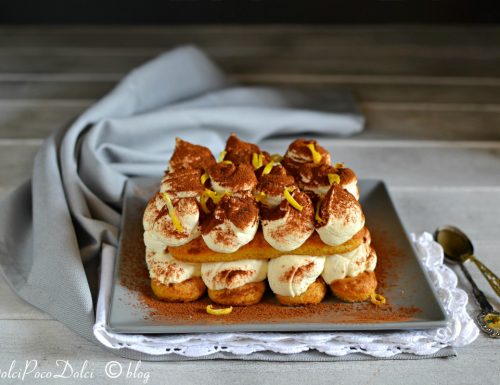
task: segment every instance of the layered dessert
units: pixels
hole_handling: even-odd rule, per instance
[[[230,306],[249,306],[259,302],[268,288],[281,305],[297,306],[318,304],[330,293],[342,301],[357,302],[379,299],[376,295],[377,280],[374,272],[377,261],[360,203],[356,174],[342,163],[332,163],[331,155],[314,140],[299,139],[292,142],[283,156],[262,151],[257,145],[242,141],[233,134],[228,138],[225,149],[216,159],[208,148],[176,139],[176,146],[158,191],[149,201],[145,210],[143,220],[146,257],[153,293],[161,300],[175,302],[195,301],[206,293],[215,304]]]

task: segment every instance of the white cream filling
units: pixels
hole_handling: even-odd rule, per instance
[[[199,277],[201,274],[201,264],[197,263],[187,263],[175,260],[170,253],[164,251],[165,249],[158,250],[150,249],[146,249],[146,262],[148,267],[150,278],[158,281],[163,284],[172,284],[184,282],[184,281],[193,277]]]
[[[274,220],[261,220],[264,239],[274,248],[281,251],[291,251],[301,246],[311,235],[314,231],[314,224],[310,223],[307,229],[303,229],[303,224],[298,228],[285,231],[284,230],[288,223],[290,215],[288,211],[284,217]]]
[[[314,187],[310,186],[304,186],[303,189],[305,191],[310,191],[321,198],[323,198],[328,192],[331,186],[329,185],[319,185]],[[359,191],[357,183],[357,181],[354,181],[348,184],[341,185],[343,189],[344,189],[353,195],[356,199],[357,200],[359,200]],[[305,183],[308,183],[303,179],[301,180]]]
[[[211,186],[214,191],[219,194],[228,193],[232,195],[238,196],[237,192],[238,193],[241,193],[245,191],[251,191],[253,186],[250,184],[244,185],[236,190],[233,189],[222,185],[216,181],[212,179],[211,180]]]
[[[155,212],[159,212],[163,207],[159,205],[156,206],[156,211],[152,213],[144,216],[143,224],[146,231],[144,233],[144,241],[147,247],[155,250],[169,246],[179,246],[187,243],[194,239],[200,235],[199,220],[199,210],[195,201],[191,199],[180,200],[177,206],[176,214],[183,228],[183,232],[178,232],[175,228],[169,214],[167,213],[159,218],[153,223],[148,220],[155,217]],[[155,207],[148,207],[147,210],[155,210]],[[187,214],[179,215],[178,212],[187,212]]]
[[[329,284],[334,281],[348,277],[354,277],[365,271],[372,271],[375,267],[372,261],[369,267],[367,264],[367,258],[370,252],[370,246],[367,244],[363,244],[352,251],[346,253],[333,255],[326,257],[325,264],[322,276],[326,283]]]
[[[266,279],[268,267],[268,260],[237,260],[239,261],[225,262],[203,263],[201,267],[201,276],[206,286],[211,290],[235,289],[249,283],[256,282],[260,282]],[[239,274],[237,273],[241,271],[244,273]],[[235,272],[235,274],[231,274],[231,272]]]
[[[344,217],[339,218],[332,214],[330,214],[328,222],[322,226],[315,229],[323,242],[329,245],[336,246],[342,244],[350,239],[364,227],[365,221],[361,211],[358,207],[351,207],[349,213]],[[349,221],[345,219],[349,217]]]
[[[242,246],[250,242],[254,237],[257,231],[259,221],[257,220],[245,229],[241,229],[237,227],[230,221],[227,220],[216,226],[207,234],[201,234],[208,248],[214,251],[222,253],[231,253],[237,250]]]
[[[211,179],[210,183],[212,188],[216,193],[221,194],[225,193],[225,192],[229,193],[233,193],[234,191],[231,189],[227,187],[223,186],[215,180]]]
[[[274,293],[279,295],[293,297],[298,296],[306,292],[309,287],[319,276],[323,270],[325,262],[325,257],[302,256],[296,255],[284,255],[270,260],[268,267],[268,281],[271,288]],[[303,268],[308,265],[308,268]],[[298,270],[301,273],[297,274]]]
[[[157,251],[165,249],[167,246],[166,242],[164,238],[161,234],[154,231],[148,231],[148,230],[144,232],[143,237],[146,248],[152,250]]]
[[[342,185],[342,189],[343,188],[353,195],[356,199],[357,200],[359,200],[360,195],[359,194],[359,190],[358,185],[356,180],[354,180],[354,181],[348,184],[346,184]]]
[[[321,198],[323,198],[328,192],[330,188],[330,185],[318,185],[320,186],[312,187],[308,186],[304,186],[303,190],[306,191],[310,191]]]
[[[372,248],[370,251],[369,255],[367,258],[365,268],[366,271],[372,272],[375,270],[377,262],[377,255],[374,249]]]
[[[168,167],[168,173],[174,173],[175,171],[175,169],[170,161],[169,160]]]
[[[283,195],[284,194],[276,195],[268,195],[266,194],[265,198],[263,200],[264,205],[270,208],[274,208],[280,205],[283,200],[284,200]]]

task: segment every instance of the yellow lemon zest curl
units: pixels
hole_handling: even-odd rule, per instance
[[[204,193],[207,197],[211,198],[214,203],[217,204],[219,203],[222,198],[226,195],[230,195],[230,193],[229,192],[219,193],[209,189],[205,189]]]
[[[216,309],[211,305],[207,305],[206,310],[207,313],[213,315],[226,315],[231,313],[233,309],[233,307],[232,306],[225,308]]]
[[[328,176],[328,178],[330,185],[335,184],[339,184],[340,182],[340,176],[337,174],[329,173]]]
[[[228,152],[224,150],[219,153],[218,162],[222,162],[224,159],[227,153]]]
[[[175,211],[175,209],[171,200],[168,194],[164,192],[163,191],[162,196],[166,203],[168,209],[168,213],[171,219],[175,229],[177,232],[181,233],[185,230],[184,229]]]
[[[230,195],[230,193],[229,192],[219,193],[216,192],[207,188],[206,188],[204,192],[201,194],[200,199],[200,205],[204,213],[208,214],[210,211],[207,205],[207,201],[210,197],[216,206],[225,195]]]
[[[293,197],[290,193],[290,192],[294,190],[291,190],[285,187],[284,192],[284,196],[286,200],[290,203],[290,205],[296,209],[301,212],[303,210],[303,206],[298,203]]]
[[[200,197],[200,205],[202,209],[205,214],[209,214],[210,212],[210,211],[207,206],[207,200],[208,196],[204,193],[202,193]]]
[[[209,178],[209,176],[207,172],[206,172],[201,176],[200,180],[203,185]]]
[[[263,166],[264,157],[262,153],[253,153],[252,158],[252,164],[255,170]]]
[[[386,298],[382,295],[377,293],[373,293],[370,295],[370,299],[371,303],[378,306],[386,304]]]
[[[266,175],[269,174],[274,166],[274,163],[273,162],[269,162],[264,168],[262,172],[262,175]]]
[[[321,161],[322,157],[320,153],[316,150],[314,143],[311,143],[307,144],[307,146],[310,150],[312,155],[314,164],[319,164]]]

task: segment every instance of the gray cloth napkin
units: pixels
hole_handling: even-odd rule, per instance
[[[93,340],[94,308],[98,285],[99,255],[102,243],[116,245],[119,231],[122,191],[128,177],[141,175],[160,176],[167,164],[176,136],[209,147],[216,153],[221,150],[229,133],[236,132],[242,139],[257,142],[272,135],[311,133],[327,135],[352,135],[362,130],[364,121],[349,93],[343,91],[327,92],[298,92],[291,90],[236,86],[197,48],[186,46],[168,52],[132,71],[105,97],[85,112],[67,127],[57,130],[45,140],[35,158],[31,180],[22,185],[0,204],[0,267],[11,288],[23,299],[49,314],[89,340]]]

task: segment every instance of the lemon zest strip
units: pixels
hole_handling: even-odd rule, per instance
[[[377,293],[373,293],[370,295],[370,299],[371,303],[378,306],[383,305],[386,303],[386,298],[382,295]]]
[[[202,184],[204,184],[209,178],[209,176],[207,172],[206,172],[201,176],[201,180],[200,178]]]
[[[232,306],[225,308],[216,309],[211,305],[207,305],[206,310],[207,313],[213,315],[226,315],[231,313],[233,309],[233,307]]]
[[[263,166],[263,154],[253,153],[252,156],[252,164],[255,170]]]
[[[340,163],[335,163],[335,168],[340,169],[346,168],[345,167],[345,166],[344,162]]]
[[[314,164],[319,164],[321,161],[322,157],[320,153],[316,150],[314,143],[311,143],[307,144],[307,146],[310,150],[312,155]]]
[[[337,174],[329,173],[328,176],[328,178],[330,185],[335,184],[339,184],[340,182],[340,176]]]
[[[289,189],[285,187],[284,192],[284,196],[287,201],[296,209],[301,212],[303,210],[303,206],[298,203],[293,197],[290,193]]]
[[[225,194],[226,195],[231,195],[227,192],[222,193],[218,193],[214,191],[206,188],[204,194],[210,198],[211,198],[214,203],[217,204],[218,204]]]
[[[269,162],[264,168],[262,172],[262,175],[266,175],[269,174],[274,166],[274,163],[273,162]]]
[[[209,214],[210,212],[206,204],[207,200],[207,195],[204,193],[202,193],[200,199],[200,204],[202,209],[205,214]]]
[[[218,162],[222,162],[224,159],[227,153],[228,152],[224,150],[219,153]]]
[[[224,160],[219,163],[226,164],[233,164],[233,162],[229,160]]]
[[[171,200],[168,194],[164,192],[163,191],[162,196],[166,203],[168,209],[168,213],[171,219],[173,224],[176,231],[181,233],[185,230],[184,229],[176,213],[175,214],[175,209]]]

